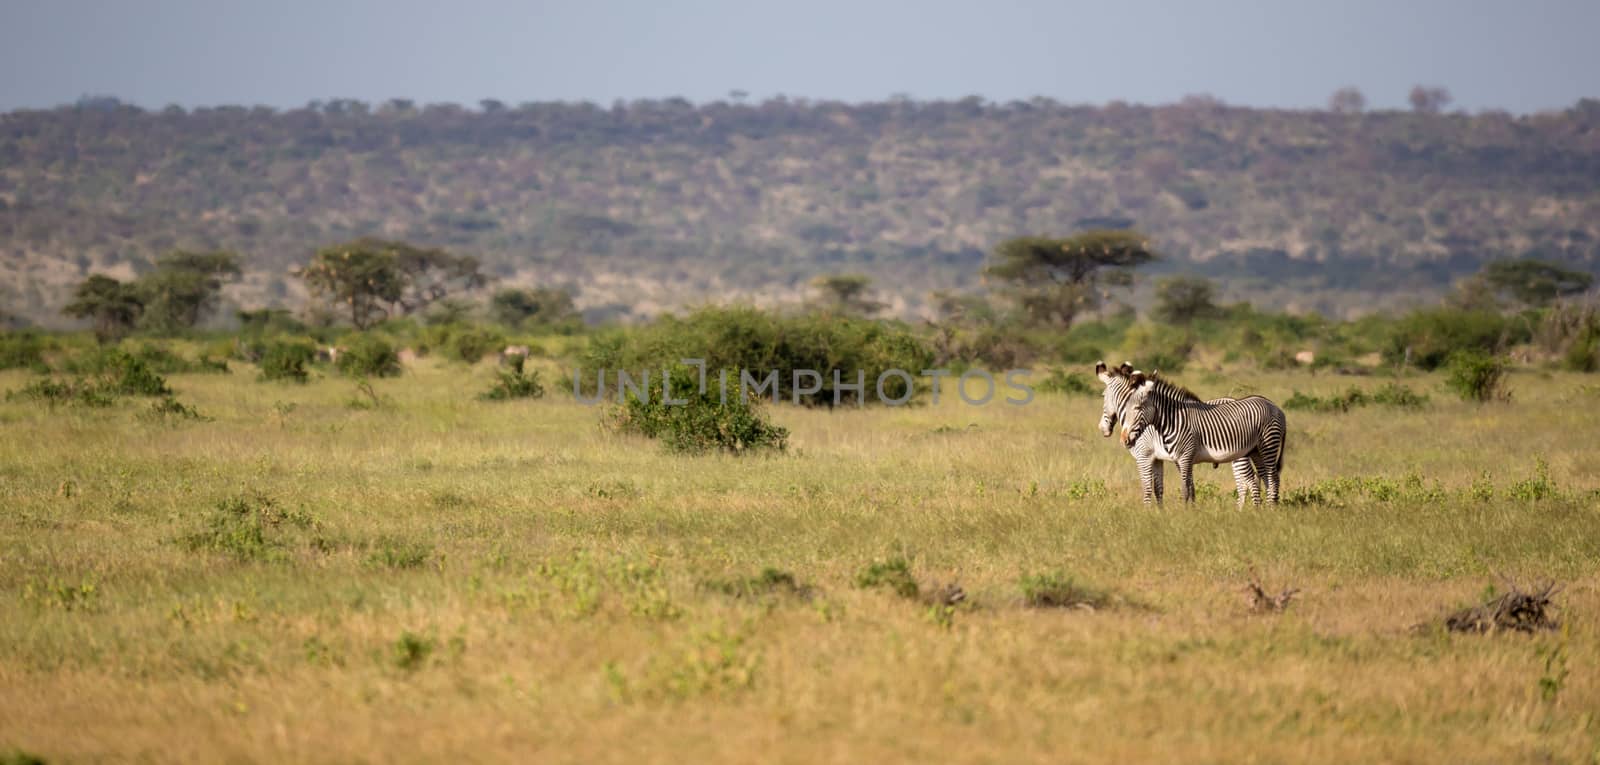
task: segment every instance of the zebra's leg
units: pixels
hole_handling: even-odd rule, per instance
[[[1160,505],[1163,504],[1165,462],[1152,458],[1152,481],[1156,504]]]
[[[1249,459],[1256,477],[1255,483],[1252,487],[1252,499],[1255,504],[1261,504],[1263,500],[1263,487],[1267,470],[1267,464],[1259,449],[1250,455]]]
[[[1177,467],[1182,486],[1183,502],[1192,504],[1195,500],[1195,493],[1192,457],[1180,457],[1177,461]]]
[[[1252,457],[1236,459],[1232,464],[1236,487],[1237,505],[1241,509],[1248,501],[1259,503],[1260,499],[1259,485],[1257,479],[1257,471],[1252,463]]]
[[[1157,479],[1153,472],[1159,464],[1150,454],[1140,454],[1135,456],[1140,477],[1142,493],[1142,502],[1147,505],[1159,500],[1159,491],[1156,487]]]
[[[1271,438],[1270,449],[1258,449],[1263,467],[1263,479],[1266,503],[1276,505],[1279,500],[1280,479],[1286,440],[1286,422],[1280,410],[1274,423],[1275,437]]]

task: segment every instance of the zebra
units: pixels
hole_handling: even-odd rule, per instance
[[[1140,475],[1143,503],[1163,503],[1165,464],[1156,454],[1156,435],[1152,432],[1141,435],[1139,439],[1126,447],[1135,460]],[[1103,360],[1094,367],[1096,375],[1106,387],[1103,396],[1103,409],[1099,427],[1102,437],[1110,437],[1122,405],[1133,389],[1128,380],[1134,370],[1130,363],[1124,362],[1120,367],[1108,368]],[[1246,457],[1233,461],[1233,471],[1239,505],[1243,506],[1247,499],[1256,503],[1261,501],[1260,488],[1252,461]],[[1208,401],[1212,404],[1235,400],[1229,397]]]
[[[1282,409],[1261,395],[1220,402],[1203,402],[1187,390],[1153,374],[1148,377],[1136,370],[1127,378],[1132,389],[1119,410],[1122,443],[1135,445],[1147,430],[1155,430],[1154,457],[1176,462],[1182,482],[1185,502],[1194,501],[1193,468],[1195,462],[1219,462],[1249,459],[1261,482],[1265,502],[1277,504],[1286,434],[1286,418]]]

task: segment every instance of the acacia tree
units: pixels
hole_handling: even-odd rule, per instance
[[[1022,309],[1034,320],[1068,327],[1079,313],[1099,306],[1112,288],[1132,285],[1132,269],[1159,257],[1142,235],[1134,231],[1097,229],[1063,239],[1029,236],[1006,240],[996,247],[993,260],[986,270],[986,274],[1008,284]]]
[[[241,272],[236,254],[223,251],[201,253],[178,250],[159,258],[153,271],[139,278],[134,284],[143,298],[144,310],[140,322],[143,327],[158,332],[169,333],[191,328],[196,325],[204,314],[216,307],[224,280],[236,279]]]
[[[104,343],[119,339],[131,332],[144,308],[139,292],[134,286],[108,276],[96,274],[91,276],[76,288],[73,301],[63,308],[63,314],[73,317],[92,320],[95,334],[99,342]]]
[[[298,272],[310,290],[338,306],[358,329],[364,329],[397,313],[413,313],[457,291],[474,289],[487,281],[478,269],[478,260],[469,256],[455,256],[438,249],[419,248],[404,242],[370,238],[363,238],[319,250],[309,264]]]
[[[1570,270],[1554,264],[1534,259],[1500,259],[1487,263],[1480,273],[1481,280],[1496,294],[1507,294],[1521,303],[1532,306],[1544,305],[1557,298],[1584,292],[1592,286],[1594,279],[1591,274]]]
[[[867,316],[875,314],[884,308],[885,304],[872,298],[869,291],[871,281],[870,277],[860,274],[836,274],[820,276],[813,280],[812,286],[820,292],[824,303],[828,309],[841,314]]]

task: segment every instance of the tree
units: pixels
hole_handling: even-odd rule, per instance
[[[823,303],[827,309],[841,314],[865,316],[869,316],[882,310],[886,305],[872,298],[869,291],[871,281],[870,277],[860,274],[835,274],[816,277],[811,284],[821,293]]]
[[[309,265],[297,272],[311,291],[338,305],[358,329],[363,329],[392,315],[419,311],[454,292],[475,289],[486,282],[475,257],[453,255],[438,249],[420,248],[403,242],[371,238],[363,238],[319,250]]]
[[[1441,87],[1425,87],[1417,84],[1410,92],[1409,100],[1413,110],[1419,113],[1432,114],[1438,113],[1448,106],[1453,100],[1448,90]]]
[[[1554,264],[1534,259],[1498,259],[1487,264],[1478,274],[1496,294],[1510,294],[1512,298],[1526,305],[1535,306],[1545,305],[1557,298],[1584,292],[1592,286],[1594,279],[1591,274],[1570,270]]]
[[[143,310],[143,304],[138,290],[132,285],[104,275],[91,276],[77,287],[74,293],[74,300],[63,308],[63,313],[76,318],[92,320],[97,339],[103,343],[119,339],[131,332]]]
[[[1022,309],[1037,321],[1068,326],[1080,311],[1096,308],[1108,295],[1109,288],[1130,286],[1132,282],[1132,269],[1159,257],[1140,233],[1130,230],[1096,229],[1064,239],[1028,236],[1006,240],[997,246],[986,274],[1009,284]]]
[[[391,306],[399,302],[407,286],[405,274],[401,270],[392,251],[374,245],[375,240],[359,240],[319,250],[310,264],[299,272],[311,291],[325,297],[332,303],[341,306],[355,327],[363,329],[389,316]]]
[[[490,301],[490,314],[496,321],[509,327],[520,327],[528,325],[540,325],[547,326],[569,321],[576,316],[572,293],[564,288],[505,288],[495,292]]]
[[[1155,316],[1165,322],[1176,324],[1189,324],[1196,320],[1217,315],[1220,308],[1214,303],[1215,289],[1213,283],[1207,278],[1193,276],[1174,276],[1162,280],[1157,287],[1157,304],[1155,308]]]
[[[407,285],[399,302],[405,313],[421,311],[434,302],[454,293],[471,291],[483,286],[488,278],[481,272],[479,260],[471,256],[456,256],[436,248],[419,248],[403,242],[367,239],[367,244],[393,253],[398,267],[406,277]]]
[[[153,271],[139,278],[134,285],[141,293],[144,309],[139,323],[145,328],[162,333],[171,333],[194,327],[205,313],[216,307],[224,280],[237,278],[240,273],[237,255],[223,251],[200,253],[179,250],[158,258]]]
[[[1335,91],[1329,98],[1328,109],[1333,112],[1340,113],[1360,113],[1365,109],[1366,101],[1364,94],[1358,89],[1354,87],[1342,87]]]

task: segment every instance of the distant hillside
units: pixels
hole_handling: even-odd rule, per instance
[[[132,276],[167,248],[228,248],[245,254],[247,277],[229,294],[240,305],[295,305],[304,297],[289,271],[318,246],[369,233],[403,238],[480,256],[505,282],[571,283],[592,315],[648,315],[690,301],[736,295],[767,301],[799,300],[812,275],[845,270],[869,273],[900,313],[917,314],[932,289],[976,287],[984,254],[999,240],[1024,233],[1063,234],[1090,226],[1138,226],[1169,256],[1164,270],[1195,270],[1224,278],[1228,294],[1263,304],[1339,312],[1429,297],[1489,257],[1535,255],[1592,270],[1600,265],[1600,100],[1546,115],[1292,112],[1233,108],[1199,99],[1164,107],[1074,107],[1043,100],[996,105],[973,98],[955,102],[824,103],[777,100],[751,105],[651,101],[604,108],[589,104],[462,107],[334,101],[287,112],[236,107],[150,112],[102,99],[57,109],[0,114],[0,302],[12,313],[55,324],[71,286],[93,271]]]

